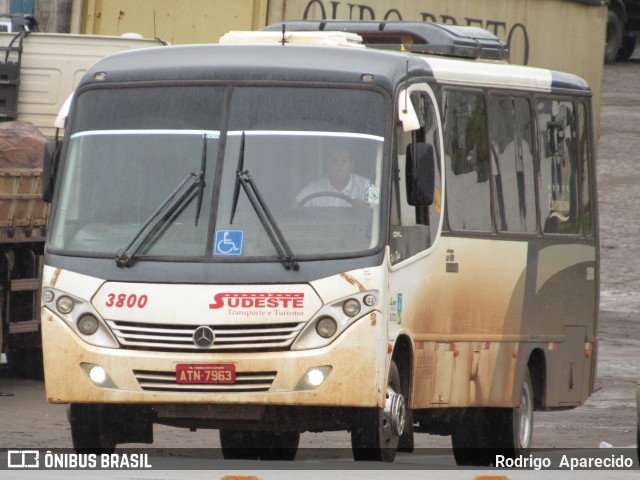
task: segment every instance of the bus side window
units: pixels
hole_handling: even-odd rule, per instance
[[[539,187],[541,220],[544,233],[576,234],[580,232],[580,220],[578,216],[578,161],[576,148],[577,144],[575,125],[575,117],[573,103],[567,100],[542,99],[538,102],[537,109],[540,149],[540,183]]]
[[[590,176],[591,176],[589,159],[591,154],[590,133],[590,126],[587,122],[589,117],[585,103],[581,102],[578,109],[579,146],[581,158],[581,166],[582,182],[581,197],[582,201],[583,217],[582,221],[584,234],[588,237],[593,234],[592,223]]]
[[[492,228],[489,151],[487,137],[487,124],[485,103],[482,93],[476,92],[445,90],[444,125],[444,147],[446,171],[447,213],[450,229],[461,231],[490,231]]]
[[[420,128],[411,132],[404,132],[402,128],[398,128],[396,145],[397,151],[394,157],[394,176],[392,184],[392,204],[389,241],[391,249],[391,260],[392,264],[400,262],[423,251],[431,246],[436,236],[436,232],[440,223],[441,207],[440,200],[441,184],[440,159],[439,133],[433,105],[429,96],[425,92],[414,91],[410,97],[420,123]],[[434,154],[427,156],[435,162],[435,179],[433,203],[429,206],[413,206],[408,203],[406,184],[406,155],[412,144],[416,144],[419,151],[428,151]],[[425,144],[423,149],[419,144]]]
[[[502,232],[535,233],[537,228],[532,124],[530,104],[527,98],[508,95],[490,95],[489,100],[489,113],[491,136],[491,150],[493,162],[493,177],[496,198],[498,230]]]

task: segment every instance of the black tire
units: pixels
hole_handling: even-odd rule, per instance
[[[488,423],[487,409],[477,408],[471,408],[466,411],[459,423],[452,432],[452,447],[455,460],[457,465],[462,466],[490,466],[493,461],[491,456],[490,445],[488,434],[490,430]]]
[[[300,432],[258,432],[258,441],[261,446],[259,450],[261,460],[268,460],[291,461],[295,459],[298,448],[300,436]]]
[[[113,453],[115,449],[116,445],[115,439],[109,429],[110,422],[108,421],[107,410],[107,406],[96,404],[70,404],[68,413],[73,446],[75,451],[81,453]]]
[[[499,409],[493,412],[492,416],[489,420],[496,432],[497,436],[495,446],[498,450],[498,453],[510,458],[528,455],[532,443],[533,425],[534,399],[533,385],[530,373],[528,369],[526,369],[521,382],[520,391],[520,399],[518,407],[509,409]]]
[[[373,461],[394,462],[397,451],[400,437],[396,431],[403,432],[406,421],[406,407],[404,403],[404,398],[400,393],[402,388],[399,372],[396,364],[393,360],[390,366],[387,393],[388,406],[396,393],[395,398],[402,397],[401,413],[396,417],[400,419],[397,428],[393,426],[387,408],[366,410],[360,417],[358,423],[351,428],[351,439],[353,456],[355,461]]]
[[[616,59],[620,61],[626,61],[630,59],[634,52],[636,44],[636,37],[624,37],[617,55]]]
[[[259,459],[259,453],[257,449],[256,439],[253,431],[235,430],[221,429],[219,432],[222,454],[224,459],[255,460]]]
[[[622,44],[623,32],[623,25],[617,14],[613,11],[609,11],[607,25],[605,51],[605,63],[611,64],[617,59],[620,48]]]
[[[276,432],[220,429],[220,439],[222,454],[224,459],[249,460],[274,460],[289,461],[294,460],[297,453],[300,436],[300,432]]]
[[[523,455],[527,455],[532,442],[534,399],[532,380],[528,368],[524,373],[520,388],[520,395],[519,406],[515,408],[484,408],[468,409],[459,423],[452,432],[452,445],[454,455],[457,465],[472,466],[489,466],[495,462],[496,455],[503,455],[508,458],[514,458]]]

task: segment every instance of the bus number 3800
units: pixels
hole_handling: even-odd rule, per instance
[[[132,308],[136,307],[141,309],[145,307],[147,303],[148,298],[146,294],[143,294],[139,296],[135,294],[129,294],[129,295],[121,293],[122,294],[108,293],[108,299],[105,304],[108,307],[112,307],[121,308],[125,307]]]

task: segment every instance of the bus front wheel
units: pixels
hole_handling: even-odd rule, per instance
[[[72,439],[74,450],[80,453],[94,452],[95,453],[112,453],[117,445],[110,429],[106,410],[106,406],[97,404],[71,404],[68,413]]]
[[[391,360],[385,405],[384,409],[374,409],[365,411],[360,417],[359,423],[352,427],[351,437],[353,456],[355,461],[376,461],[393,462],[398,448],[400,436],[403,434],[406,422],[407,408],[402,392],[400,376],[396,363]]]

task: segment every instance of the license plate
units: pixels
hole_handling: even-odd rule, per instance
[[[235,364],[178,364],[176,367],[176,381],[180,384],[231,384],[236,382],[236,373]]]

